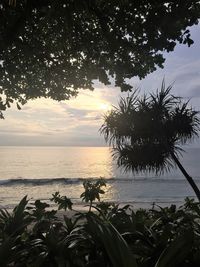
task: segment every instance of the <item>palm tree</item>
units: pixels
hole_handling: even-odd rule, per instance
[[[154,94],[139,96],[138,90],[126,98],[121,98],[119,102],[119,107],[116,107],[105,115],[105,120],[100,130],[104,136],[106,141],[113,147],[113,157],[117,159],[118,166],[124,167],[126,171],[130,170],[134,172],[145,171],[152,171],[158,173],[171,168],[177,165],[193,189],[200,202],[200,192],[192,177],[186,171],[180,162],[179,157],[184,150],[179,147],[191,140],[198,135],[200,120],[198,117],[198,112],[189,107],[187,102],[183,102],[182,99],[171,94],[172,85],[166,88],[163,80],[161,88]]]

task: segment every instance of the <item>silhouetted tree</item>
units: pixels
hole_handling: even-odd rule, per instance
[[[117,160],[118,165],[123,167],[127,170],[131,170],[136,173],[140,171],[152,171],[158,173],[177,165],[195,192],[198,199],[200,202],[200,192],[193,179],[189,175],[179,161],[179,156],[183,150],[179,146],[185,144],[191,139],[198,135],[200,121],[197,115],[199,113],[188,106],[188,102],[184,103],[182,99],[171,94],[171,86],[165,89],[165,85],[163,80],[161,90],[153,94],[140,96],[137,91],[126,98],[120,98],[119,107],[112,110],[105,117],[105,121],[100,130],[104,135],[106,141],[112,145],[114,151],[113,155]]]
[[[125,79],[135,76],[143,78],[149,73],[155,71],[157,67],[163,67],[163,51],[172,52],[178,42],[190,46],[193,42],[190,37],[190,32],[188,27],[198,23],[200,16],[200,2],[192,0],[172,1],[157,0],[153,1],[112,0],[39,0],[0,0],[0,94],[5,95],[0,100],[0,112],[10,106],[13,101],[18,101],[18,108],[28,100],[40,97],[46,97],[58,100],[64,100],[77,95],[79,89],[93,89],[93,80],[97,79],[105,84],[109,84],[109,76],[114,77],[116,86],[120,86],[122,91],[130,90],[131,86],[125,82]]]

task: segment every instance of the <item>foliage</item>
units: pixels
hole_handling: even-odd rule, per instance
[[[88,230],[89,229],[90,233],[95,241],[99,244],[103,246],[113,267],[119,267],[117,266],[126,267],[137,267],[136,261],[127,243],[117,230],[110,222],[106,221],[105,222],[100,219],[97,215],[93,214],[88,216],[87,225]]]
[[[200,203],[197,203],[190,199],[186,199],[185,204],[179,208],[174,205],[164,208],[154,205],[152,209],[148,210],[141,209],[135,210],[129,205],[122,207],[116,204],[100,202],[95,205],[97,212],[78,212],[71,218],[66,212],[62,220],[57,217],[57,211],[53,210],[49,210],[49,204],[37,200],[33,205],[28,203],[27,197],[24,197],[13,211],[0,210],[0,266],[5,267],[9,267],[13,266],[20,267],[81,267],[85,266],[98,267],[102,266],[109,267],[178,267],[198,267],[200,260]]]
[[[171,151],[177,155],[181,152],[179,146],[180,144],[184,144],[189,140],[198,135],[200,121],[198,117],[198,112],[187,106],[189,102],[183,103],[181,99],[171,94],[171,86],[165,88],[164,80],[161,89],[154,94],[140,96],[136,90],[132,95],[120,100],[118,109],[116,108],[105,115],[105,122],[101,129],[102,134],[104,134],[106,140],[113,146],[118,158],[118,165],[124,167],[128,170],[132,170],[137,172],[146,170],[147,171],[161,171],[166,168],[171,166],[173,159],[171,156]]]
[[[101,188],[106,186],[106,184],[105,180],[101,179],[100,179],[95,182],[93,182],[90,180],[85,180],[83,183],[84,190],[85,190],[81,195],[82,200],[86,202],[90,202],[90,205],[89,210],[91,210],[92,204],[95,200],[96,198],[99,202],[100,200],[100,194],[104,194],[105,193],[103,189]]]
[[[113,148],[113,155],[117,160],[118,166],[122,166],[127,170],[131,170],[134,172],[149,171],[158,173],[177,165],[180,169],[190,184],[200,201],[200,192],[193,180],[187,173],[177,158],[181,153],[180,145],[186,144],[189,141],[198,136],[200,121],[197,111],[188,106],[188,102],[183,102],[182,99],[171,94],[172,86],[165,88],[165,84],[163,79],[161,89],[149,95],[140,96],[137,90],[130,96],[120,99],[119,106],[115,108],[105,115],[105,121],[101,128],[101,133],[104,134],[105,139]]]
[[[52,196],[54,197],[50,200],[53,201],[58,204],[58,209],[62,209],[67,210],[67,209],[72,210],[72,206],[73,204],[70,199],[65,196],[60,196],[59,192],[54,193]]]
[[[41,1],[9,0],[0,0],[0,7],[0,93],[6,97],[0,99],[0,110],[6,110],[16,99],[18,108],[28,100],[40,97],[46,97],[58,100],[64,100],[77,95],[79,89],[93,89],[93,80],[97,79],[105,84],[109,84],[109,75],[115,79],[115,85],[120,87],[123,92],[132,88],[125,80],[135,76],[143,78],[149,73],[155,71],[157,67],[163,67],[164,58],[163,51],[172,52],[178,42],[190,46],[193,42],[188,27],[198,23],[200,16],[200,3],[196,0],[174,1],[139,1],[123,0],[119,1],[63,0],[56,1],[50,0]]]

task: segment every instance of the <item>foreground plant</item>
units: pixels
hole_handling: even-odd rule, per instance
[[[65,212],[63,219],[59,219],[57,215],[57,210],[50,210],[49,204],[37,200],[31,205],[25,196],[12,212],[2,209],[0,211],[0,267],[81,267],[85,266],[98,267],[189,267],[199,267],[200,257],[200,204],[191,199],[187,199],[184,205],[178,208],[174,205],[164,208],[154,205],[152,209],[148,210],[140,209],[135,211],[128,205],[121,207],[117,204],[113,203],[98,202],[97,205],[93,203],[93,207],[96,208],[95,213],[90,210],[87,212],[78,212],[70,218],[65,211],[65,205],[60,206],[60,202],[57,202],[58,206]],[[65,199],[59,195],[59,199]]]
[[[199,189],[190,175],[186,171],[179,160],[179,156],[183,150],[179,147],[185,144],[189,141],[198,136],[200,123],[198,112],[189,107],[187,102],[183,102],[182,99],[171,94],[172,85],[166,88],[163,80],[161,88],[154,94],[140,96],[137,91],[126,98],[120,98],[119,106],[110,111],[105,117],[105,122],[101,128],[101,132],[104,136],[106,141],[113,147],[113,155],[117,160],[118,165],[134,172],[149,171],[158,173],[169,169],[174,166],[178,166],[194,191],[200,202],[200,193]]]
[[[84,190],[85,190],[81,195],[82,200],[86,202],[87,204],[88,202],[90,203],[89,207],[89,211],[91,211],[92,205],[96,198],[99,202],[100,200],[100,195],[105,193],[105,191],[101,188],[106,186],[106,181],[104,179],[100,179],[95,182],[94,182],[90,180],[85,180],[83,183]]]
[[[66,212],[67,208],[68,210],[72,210],[72,206],[73,204],[70,199],[65,196],[61,196],[59,192],[55,192],[52,196],[52,197],[51,201],[56,202],[54,203],[58,204],[58,209],[64,209]]]

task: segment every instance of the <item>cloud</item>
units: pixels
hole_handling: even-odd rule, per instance
[[[111,85],[106,86],[94,80],[95,91],[81,90],[76,98],[65,101],[59,102],[48,99],[39,99],[27,102],[20,112],[15,106],[5,112],[6,120],[0,120],[0,145],[78,145],[105,145],[103,137],[101,137],[98,130],[103,122],[102,118],[107,109],[117,105],[120,96],[126,96],[128,93],[121,93],[119,88],[115,88],[111,79]],[[165,77],[167,86],[174,81],[173,94],[185,97],[187,99],[191,98],[191,104],[200,110],[200,55],[199,50],[200,34],[200,28],[197,26],[192,28],[192,33],[195,43],[192,47],[188,48],[185,46],[178,45],[173,53],[165,53],[166,61],[163,69],[159,69],[142,80],[135,78],[128,80],[134,88],[140,87],[142,92],[151,92],[160,87],[163,78]]]
[[[100,88],[100,91],[96,91],[96,93],[82,91],[76,99],[66,101],[58,102],[48,99],[40,99],[28,102],[19,112],[15,107],[6,111],[6,119],[1,121],[0,122],[0,144],[6,144],[11,145],[15,144],[40,145],[57,145],[55,144],[61,145],[62,143],[67,145],[71,144],[75,145],[75,141],[79,144],[83,145],[84,143],[88,145],[89,140],[96,145],[103,144],[103,138],[99,135],[98,130],[102,123],[102,116],[105,111],[104,108],[111,106],[109,102],[104,98]]]
[[[200,83],[196,85],[195,84],[193,88],[191,88],[190,93],[191,97],[200,97]]]

